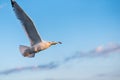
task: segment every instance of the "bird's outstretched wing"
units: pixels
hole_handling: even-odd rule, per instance
[[[41,40],[41,39],[32,21],[22,9],[17,3],[17,2],[14,1],[16,0],[11,0],[11,3],[17,17],[21,22],[25,30],[25,31],[27,34],[30,40],[32,46],[37,43],[42,41]]]

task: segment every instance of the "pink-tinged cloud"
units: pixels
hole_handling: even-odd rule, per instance
[[[90,58],[97,57],[107,56],[105,55],[109,56],[110,54],[119,53],[120,53],[120,44],[115,44],[111,43],[105,46],[99,46],[92,50],[86,53],[84,52],[78,52],[74,54],[73,55],[66,58],[65,59],[64,61],[66,62],[72,60],[81,58],[85,58],[90,57]]]
[[[115,52],[120,53],[120,45],[118,44],[109,44],[106,46],[100,46],[98,47],[94,50],[90,51],[90,53],[98,55],[101,54],[99,55],[104,55],[108,54],[115,53]]]

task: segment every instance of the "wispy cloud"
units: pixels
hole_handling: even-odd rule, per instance
[[[7,70],[2,71],[1,70],[0,75],[6,75],[19,72],[27,70],[42,70],[40,71],[45,70],[50,70],[56,68],[58,65],[56,63],[52,62],[51,63],[43,65],[33,66],[23,67],[19,67]]]
[[[94,49],[89,51],[89,52],[86,53],[82,52],[77,52],[72,55],[67,57],[64,59],[62,60],[64,61],[56,62],[56,61],[48,63],[49,64],[34,66],[22,67],[10,69],[8,70],[0,71],[0,75],[6,74],[5,75],[9,74],[23,71],[28,70],[39,70],[37,69],[44,70],[51,70],[57,68],[62,65],[66,63],[67,62],[77,59],[86,58],[91,58],[98,57],[107,56],[105,55],[109,56],[110,54],[119,53],[120,53],[120,45],[119,44],[115,44],[111,43],[105,46],[98,46],[98,47]]]
[[[118,53],[120,53],[120,45],[119,44],[115,44],[111,43],[106,46],[99,46],[96,48],[86,53],[84,52],[77,52],[71,56],[70,56],[64,59],[66,60],[63,61],[67,61],[65,62],[72,60],[80,58],[84,58],[89,57],[91,58],[96,57],[108,56],[113,53],[113,54],[117,52]]]

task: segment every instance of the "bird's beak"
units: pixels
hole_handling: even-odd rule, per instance
[[[62,44],[62,42],[57,42],[60,44]]]
[[[51,45],[62,44],[62,42],[52,42]]]

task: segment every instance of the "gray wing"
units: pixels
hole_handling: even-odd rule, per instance
[[[17,17],[21,22],[30,40],[32,46],[33,45],[37,43],[42,41],[41,40],[41,39],[32,21],[22,9],[15,1],[16,0],[11,0],[11,3]]]

